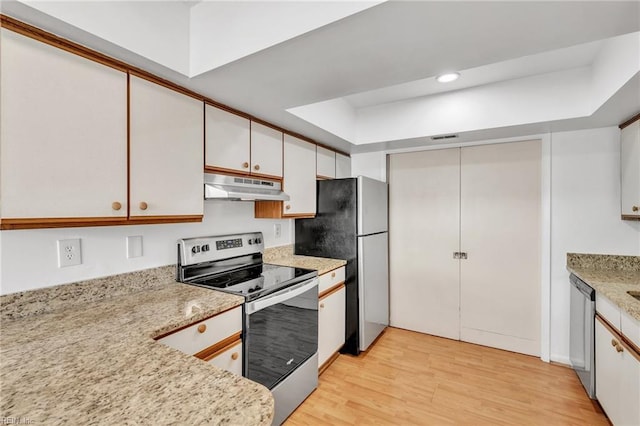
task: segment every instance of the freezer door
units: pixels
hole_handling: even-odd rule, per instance
[[[359,308],[359,342],[360,350],[364,352],[389,323],[389,291],[388,268],[388,235],[386,232],[358,238],[358,286]]]
[[[387,216],[388,208],[388,185],[384,182],[361,176],[357,177],[358,185],[357,197],[358,213],[358,235],[366,235],[388,231],[388,220]]]

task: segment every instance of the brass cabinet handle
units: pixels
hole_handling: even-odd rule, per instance
[[[140,210],[147,210],[148,206],[148,204],[147,203],[143,201],[144,202],[140,202],[139,206]]]
[[[260,170],[260,167],[257,163],[254,167],[254,168],[256,171]]]
[[[639,207],[634,205],[633,207],[632,205],[632,211],[634,212],[638,212],[640,209]]]
[[[248,162],[244,162],[242,165],[243,168],[247,168],[249,167],[249,163]]]
[[[618,342],[614,339],[611,340],[611,344],[614,348],[615,347],[618,345]]]
[[[233,352],[231,356],[232,360],[237,360],[239,356],[237,352]]]
[[[286,205],[285,209],[286,207],[286,210],[290,210],[291,206],[290,205]]]
[[[205,332],[207,327],[206,328],[206,324],[200,324],[197,329],[197,330],[199,333],[203,333]]]
[[[324,306],[324,303],[321,303],[320,306],[320,308],[324,308],[325,304]]]
[[[112,209],[117,211],[121,209],[122,208],[122,204],[121,203],[116,201],[112,203]]]
[[[624,351],[624,347],[623,349],[622,345],[618,344],[617,346],[616,344],[616,350],[619,354],[620,353]]]
[[[336,274],[335,272],[332,272],[331,277],[334,278],[335,278]]]

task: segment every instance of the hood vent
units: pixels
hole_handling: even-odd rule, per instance
[[[282,191],[280,182],[249,177],[239,177],[216,174],[204,173],[205,199],[221,199],[242,201],[268,200],[273,201],[287,201],[291,198]]]
[[[432,135],[431,140],[444,140],[449,139],[458,138],[458,135],[456,134],[450,134],[448,135],[433,136]]]

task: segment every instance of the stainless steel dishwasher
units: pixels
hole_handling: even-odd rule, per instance
[[[570,284],[570,361],[591,400],[596,398],[595,385],[595,344],[594,340],[595,312],[595,291],[588,285],[574,274],[570,274]]]

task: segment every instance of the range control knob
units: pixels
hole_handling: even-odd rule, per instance
[[[252,239],[248,239],[248,244],[251,245],[253,244],[253,240]]]
[[[256,244],[261,244],[262,242],[261,238],[256,238],[255,241]]]
[[[193,254],[199,253],[201,250],[200,246],[193,246],[191,250]]]
[[[210,246],[207,244],[205,245],[203,245],[201,249],[203,253],[204,252],[208,251],[210,250]]]

